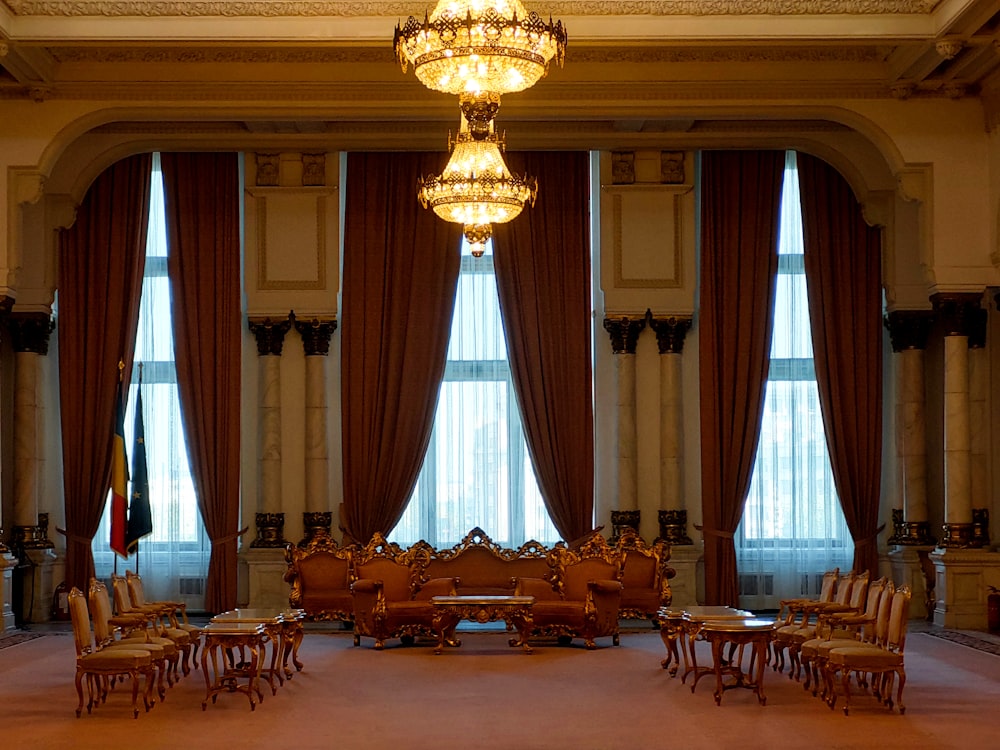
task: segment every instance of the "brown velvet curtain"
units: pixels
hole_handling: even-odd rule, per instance
[[[865,223],[860,206],[846,180],[830,165],[810,155],[798,154],[798,171],[801,191],[805,266],[817,384],[835,483],[845,517],[855,544],[854,570],[878,571],[877,539],[881,473],[883,340],[881,270],[881,231]]]
[[[67,552],[65,582],[84,591],[95,571],[91,547],[110,488],[116,402],[120,392],[127,392],[132,368],[145,257],[152,155],[141,154],[118,161],[93,182],[78,210],[74,225],[60,233],[58,266],[59,282],[58,313],[59,375]],[[119,383],[119,361],[124,361],[123,382]]]
[[[589,234],[589,160],[586,152],[531,152],[507,155],[511,171],[539,177],[540,187],[536,204],[509,223],[494,227],[494,258],[501,311],[514,384],[525,430],[526,440],[546,508],[563,539],[576,540],[593,529],[594,439],[591,338],[592,334],[591,272]]]
[[[342,295],[342,407],[344,495],[342,523],[346,538],[366,543],[375,532],[388,533],[398,522],[415,485],[430,437],[446,356],[460,264],[461,225],[445,222],[419,204],[414,189],[421,174],[440,173],[448,157],[442,153],[350,153],[347,158],[347,182]]]
[[[240,514],[241,293],[240,190],[238,155],[234,153],[165,153],[160,156],[163,175],[171,299],[180,405],[191,469],[201,514],[212,545],[204,605],[210,613],[232,609],[237,603],[237,548]]]
[[[774,292],[778,262],[777,247],[784,155],[782,151],[710,151],[703,154],[701,176],[701,278],[699,324],[703,531],[707,604],[735,606],[739,598],[734,533],[741,519],[757,450],[769,362]]]

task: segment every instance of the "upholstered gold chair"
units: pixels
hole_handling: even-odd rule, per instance
[[[304,610],[309,620],[337,620],[350,623],[354,620],[351,586],[355,576],[354,567],[355,548],[351,546],[339,546],[331,536],[325,535],[311,539],[303,546],[288,545],[285,552],[286,568],[283,581],[290,583],[289,606]]]
[[[875,625],[883,595],[887,591],[886,600],[890,600],[894,589],[892,583],[884,576],[870,583],[867,589],[865,610],[859,613],[836,612],[820,614],[816,637],[803,642],[799,649],[799,659],[806,674],[804,689],[811,689],[814,695],[818,695],[822,668],[830,649],[840,646],[848,646],[861,642],[875,642]]]
[[[805,642],[814,638],[820,633],[820,627],[824,617],[835,614],[858,615],[864,611],[869,579],[869,571],[850,576],[846,583],[841,579],[842,590],[838,590],[836,601],[829,603],[819,603],[811,609],[815,619],[791,633],[787,646],[790,662],[790,676],[797,680],[800,678],[801,670],[800,649]]]
[[[185,630],[172,627],[167,617],[166,610],[162,605],[144,603],[140,605],[132,601],[126,578],[122,576],[112,575],[112,593],[116,614],[120,616],[125,615],[140,615],[146,618],[148,626],[159,636],[167,638],[174,642],[181,651],[179,659],[183,673],[187,675],[190,670],[191,652],[192,646],[191,635]]]
[[[111,601],[106,585],[96,578],[92,578],[89,586],[88,597],[95,638],[98,648],[133,648],[150,651],[157,671],[157,686],[160,700],[165,700],[164,680],[171,687],[177,674],[180,651],[175,643],[169,639],[156,636],[149,631],[146,618],[140,615],[126,615],[114,616]]]
[[[595,535],[574,551],[558,544],[550,553],[552,572],[551,580],[532,578],[518,578],[515,594],[535,596],[535,600],[532,610],[532,634],[555,636],[563,643],[581,637],[587,649],[596,649],[596,637],[611,636],[613,645],[619,645],[619,612],[622,588],[620,555],[599,535]]]
[[[826,668],[831,688],[828,704],[833,709],[837,700],[836,687],[836,676],[840,674],[840,684],[844,699],[844,714],[849,715],[851,692],[850,684],[853,676],[859,687],[870,685],[873,695],[891,710],[897,705],[901,714],[905,713],[905,706],[902,702],[902,694],[905,683],[904,652],[908,621],[911,592],[909,586],[905,585],[895,590],[891,602],[887,633],[884,642],[877,644],[857,644],[831,649],[828,654]],[[895,700],[892,695],[894,683],[898,677],[898,685]]]
[[[145,596],[142,578],[139,574],[128,570],[125,576],[130,599],[134,606],[142,607],[148,605],[161,607],[166,617],[166,624],[169,628],[186,632],[190,640],[190,660],[193,667],[197,669],[197,657],[201,639],[202,628],[189,622],[186,603],[170,601],[147,601]]]
[[[430,600],[433,595],[456,595],[456,582],[454,578],[443,578],[420,581],[418,572],[422,567],[413,564],[412,555],[421,553],[422,548],[416,545],[406,552],[377,532],[368,544],[358,552],[356,563],[357,580],[352,583],[353,608],[355,617],[354,646],[360,645],[362,636],[374,638],[376,650],[383,650],[386,640],[397,637],[405,644],[411,644],[417,635],[432,636],[436,611]]]
[[[146,682],[143,694],[144,707],[147,712],[153,706],[152,691],[155,677],[152,657],[149,651],[138,649],[99,649],[95,647],[86,598],[79,588],[73,587],[68,595],[68,604],[73,630],[76,653],[76,666],[75,685],[78,695],[77,718],[81,716],[84,704],[83,681],[87,682],[87,710],[88,714],[101,703],[106,701],[113,679],[128,676],[131,680],[131,704],[134,718],[139,716],[138,701],[140,678],[145,677]]]
[[[672,599],[670,580],[677,572],[667,564],[670,558],[670,546],[664,540],[658,540],[652,544],[646,544],[634,529],[628,527],[623,529],[614,546],[620,557],[622,568],[621,577],[622,589],[619,614],[620,619],[647,619],[659,627],[658,613],[661,608],[670,606]]]
[[[773,670],[783,672],[785,661],[785,652],[793,632],[808,624],[812,605],[833,601],[840,572],[838,567],[823,574],[819,596],[814,599],[800,597],[784,599],[779,602],[779,610],[776,620],[776,630],[770,646]]]

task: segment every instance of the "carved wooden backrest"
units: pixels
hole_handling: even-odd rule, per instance
[[[420,548],[404,550],[396,543],[387,541],[382,534],[376,533],[370,541],[356,553],[355,574],[357,579],[370,579],[383,581],[383,593],[387,601],[396,601],[410,599],[418,583],[419,566],[412,563],[414,558],[426,553]]]
[[[461,542],[447,549],[437,551],[421,540],[410,548],[415,553],[413,559],[415,564],[420,566],[420,580],[425,581],[435,578],[460,578],[462,585],[475,589],[496,589],[513,588],[513,578],[546,577],[549,571],[547,561],[548,549],[539,542],[532,540],[515,549],[503,547],[495,542],[480,528],[476,527],[469,531]]]

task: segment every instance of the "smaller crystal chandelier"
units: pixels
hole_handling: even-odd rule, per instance
[[[501,152],[504,147],[504,136],[495,132],[492,121],[487,124],[487,132],[480,137],[473,137],[467,117],[463,116],[460,130],[453,142],[449,134],[450,159],[441,174],[421,177],[418,187],[418,197],[425,208],[432,208],[439,217],[447,221],[463,224],[464,234],[470,244],[472,256],[481,257],[492,232],[492,224],[506,223],[518,216],[527,202],[533,205],[537,192],[537,181],[527,176],[513,175],[505,163]]]
[[[564,60],[567,38],[565,29],[560,21],[546,23],[536,12],[527,12],[521,0],[439,0],[433,11],[422,22],[411,16],[401,28],[397,23],[394,39],[394,48],[404,74],[411,63],[417,77],[429,89],[457,95],[491,92],[496,95],[521,91],[531,87],[547,73],[550,61],[554,59],[561,66]]]

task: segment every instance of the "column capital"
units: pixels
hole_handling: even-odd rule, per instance
[[[258,318],[248,318],[248,325],[256,340],[259,355],[281,355],[285,335],[291,327],[292,320],[291,315],[283,320],[274,321],[270,317]]]
[[[650,326],[656,335],[659,354],[681,354],[683,349],[686,336],[692,325],[693,321],[692,317],[684,316],[654,317],[651,312],[647,310],[647,316]]]
[[[55,320],[50,314],[38,312],[26,313],[11,312],[7,320],[7,325],[10,332],[13,350],[18,353],[29,352],[47,356],[51,334],[55,327]]]
[[[646,325],[646,316],[638,317],[631,317],[624,315],[619,318],[605,318],[603,323],[605,330],[610,334],[612,350],[615,354],[635,354],[637,341],[639,335]]]
[[[972,336],[977,312],[981,306],[982,294],[977,292],[954,292],[950,293],[936,293],[930,297],[936,317],[944,325],[943,332],[945,336]]]
[[[907,350],[922,350],[926,349],[930,331],[934,320],[934,310],[894,310],[884,315],[884,325],[889,333],[893,352],[898,353]]]
[[[315,318],[308,320],[298,320],[293,311],[290,316],[296,330],[301,336],[306,356],[318,355],[323,356],[328,355],[331,338],[337,327],[337,321],[333,319],[322,320]]]

